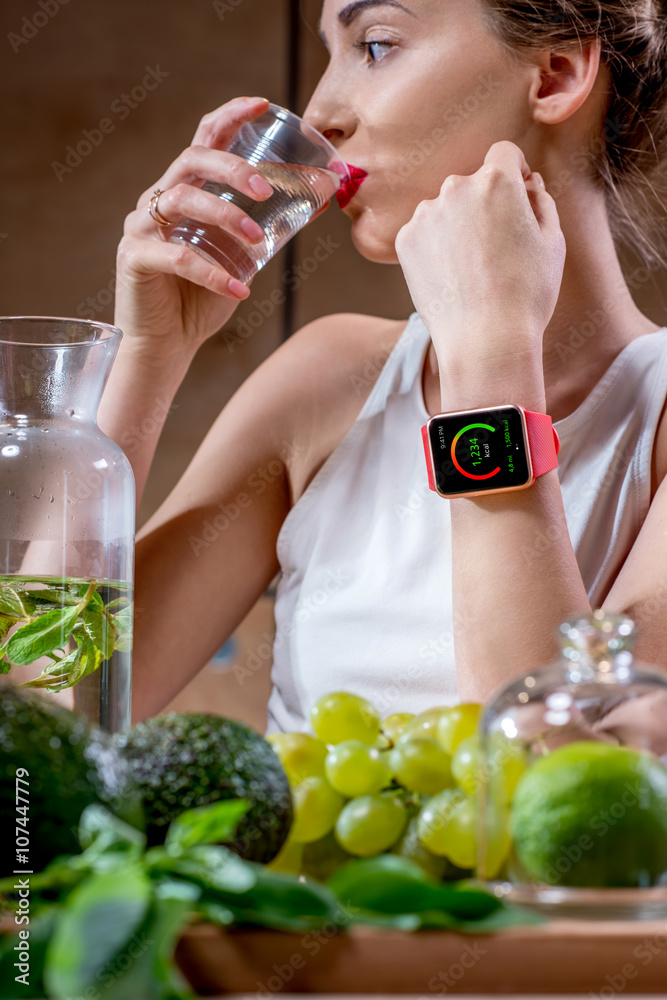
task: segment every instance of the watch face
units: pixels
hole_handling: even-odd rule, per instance
[[[434,463],[435,482],[439,493],[452,496],[524,487],[530,483],[531,477],[521,411],[512,405],[444,415],[437,415],[430,420],[428,430]]]

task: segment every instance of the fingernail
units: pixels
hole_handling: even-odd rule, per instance
[[[246,217],[241,220],[241,227],[245,234],[251,239],[258,241],[264,239],[265,234],[262,228],[255,222],[251,219]]]
[[[541,174],[537,172],[534,172],[534,176],[538,183],[542,188],[546,189],[546,186],[543,178]]]
[[[273,193],[273,189],[269,183],[259,174],[253,174],[249,179],[249,184],[252,189],[258,196],[267,197]]]
[[[229,291],[239,299],[244,299],[249,296],[250,292],[246,285],[234,278],[229,278],[228,285]]]

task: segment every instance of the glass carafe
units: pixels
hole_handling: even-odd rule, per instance
[[[96,423],[97,409],[122,336],[121,331],[109,325],[75,319],[36,317],[0,317],[0,672],[6,675],[5,682],[23,685],[80,712],[109,733],[124,729],[130,724],[135,493],[132,469],[122,449],[102,433]]]
[[[478,877],[491,882],[497,893],[546,913],[597,917],[667,917],[667,672],[638,662],[631,653],[637,635],[631,619],[600,610],[566,620],[557,631],[562,653],[555,662],[504,687],[488,705],[480,722],[483,766],[478,784]]]

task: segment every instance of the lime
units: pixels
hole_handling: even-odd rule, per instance
[[[526,771],[518,782],[511,810],[511,829],[517,857],[530,877],[549,884],[588,887],[641,887],[655,884],[667,867],[667,770],[651,755],[628,748],[592,741],[582,741],[566,745],[539,759]]]

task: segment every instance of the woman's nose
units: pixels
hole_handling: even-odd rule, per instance
[[[340,140],[348,138],[354,130],[353,117],[330,87],[325,88],[321,84],[325,81],[321,81],[311,98],[302,116],[305,121],[336,146]]]

